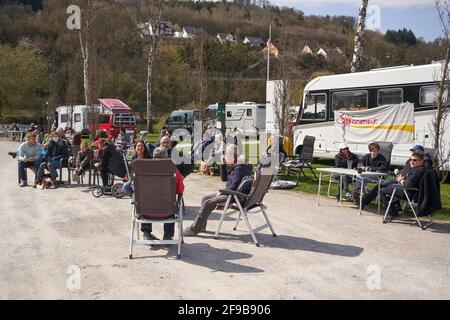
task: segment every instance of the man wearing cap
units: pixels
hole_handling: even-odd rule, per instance
[[[412,159],[408,159],[403,168],[397,173],[395,178],[393,179],[382,182],[380,188],[385,188],[398,183],[402,178],[406,177],[411,169],[410,160]],[[412,154],[418,153],[423,155],[424,167],[427,168],[431,167],[431,160],[428,154],[424,154],[425,148],[421,145],[416,145],[410,150]],[[366,206],[376,198],[378,193],[378,184],[369,192],[363,196],[362,203],[362,207]],[[355,199],[355,202],[358,202],[359,199]]]

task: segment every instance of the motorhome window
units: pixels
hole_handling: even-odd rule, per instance
[[[248,117],[251,117],[252,115],[252,109],[247,109],[247,112],[246,113]]]
[[[378,90],[378,104],[379,106],[383,105],[392,104],[398,104],[403,102],[403,91],[400,87],[399,89],[382,89]]]
[[[321,94],[317,95],[309,95],[307,98],[303,111],[302,116],[301,118],[305,120],[326,120],[326,95],[324,94]]]
[[[344,110],[351,110],[368,109],[368,91],[353,91],[337,92],[333,93],[333,111]]]
[[[232,112],[231,111],[227,111],[227,117],[230,118],[232,117]]]
[[[100,115],[98,119],[98,123],[101,124],[108,124],[110,119],[110,116],[108,115]]]
[[[68,121],[68,114],[61,114],[61,122],[63,123],[67,123]]]
[[[420,104],[423,105],[432,105],[436,102],[436,98],[438,94],[438,87],[436,86],[426,86],[420,88]],[[445,89],[443,97],[444,97],[444,101],[448,101],[449,93],[448,89]]]
[[[81,114],[79,113],[75,113],[74,116],[74,122],[81,122]]]

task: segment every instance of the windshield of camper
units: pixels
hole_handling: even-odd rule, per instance
[[[305,120],[326,120],[326,94],[316,94],[314,95],[308,95],[306,100],[301,118]]]

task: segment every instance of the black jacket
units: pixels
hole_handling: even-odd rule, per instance
[[[417,197],[417,216],[425,216],[431,214],[435,211],[442,209],[442,206],[440,194],[440,186],[438,177],[436,171],[428,169],[424,174],[421,180]]]
[[[350,153],[350,158],[348,159],[344,157],[340,154],[337,154],[335,157],[335,164],[337,168],[348,168],[347,161],[347,160],[351,160],[352,162],[352,168],[356,168],[358,163],[358,157],[354,154]]]
[[[382,154],[378,154],[377,158],[372,158],[370,153],[365,155],[362,159],[362,163],[364,167],[370,167],[371,171],[387,172],[388,170],[388,164],[386,159]]]
[[[427,169],[423,166],[418,167],[408,169],[410,170],[406,173],[403,185],[403,186],[409,188],[419,188],[420,182],[425,173]]]
[[[101,163],[101,167],[107,167],[108,171],[119,177],[123,178],[126,174],[126,170],[123,156],[116,148],[114,144],[111,143],[104,149]]]
[[[222,181],[226,182],[226,189],[229,190],[236,191],[241,182],[243,178],[247,176],[252,175],[252,166],[248,164],[235,164],[228,173],[226,165],[221,165],[221,175]],[[243,193],[247,193],[251,190],[243,190]]]

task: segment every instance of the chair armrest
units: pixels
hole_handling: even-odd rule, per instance
[[[229,190],[225,189],[221,189],[220,191],[219,189],[220,194],[227,195],[229,195],[241,197],[246,199],[249,198],[249,195],[244,194],[240,192],[236,191]]]
[[[407,187],[400,185],[395,185],[395,188],[398,189],[409,191],[417,191],[420,189],[411,187]]]

